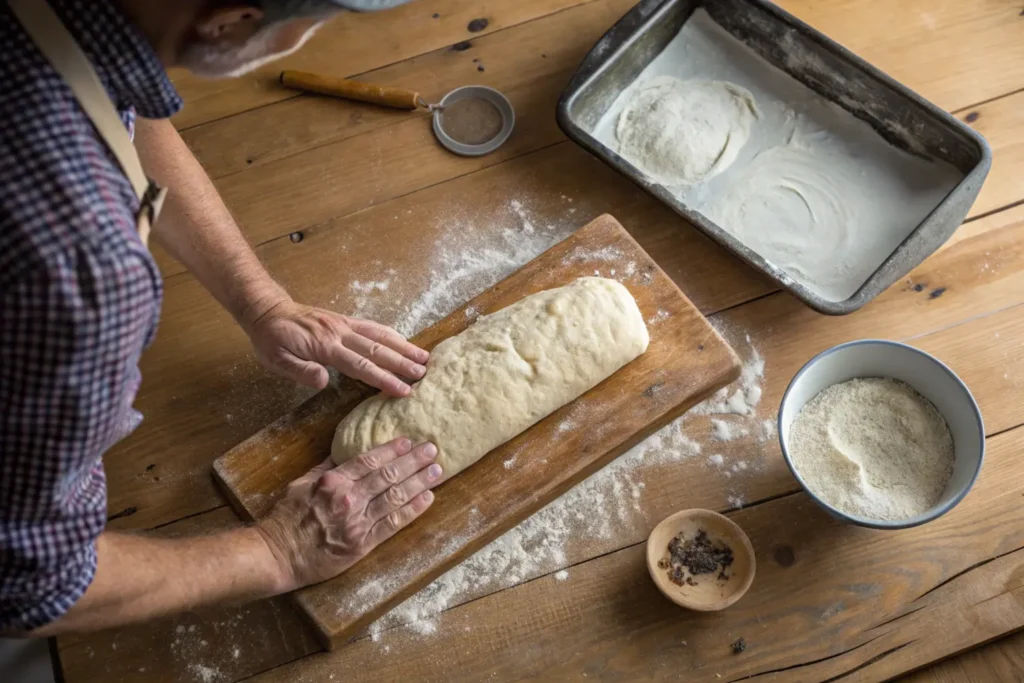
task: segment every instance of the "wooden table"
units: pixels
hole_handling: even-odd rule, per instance
[[[302,301],[419,330],[575,228],[604,212],[612,212],[750,362],[756,351],[766,362],[757,422],[773,418],[782,391],[796,369],[813,354],[843,340],[873,336],[907,340],[948,362],[972,388],[985,414],[989,456],[974,492],[947,518],[913,531],[882,533],[839,525],[817,510],[795,484],[771,437],[713,441],[707,417],[690,417],[682,428],[703,447],[701,454],[639,469],[632,480],[639,514],[613,525],[613,534],[569,544],[562,565],[569,577],[526,576],[516,585],[456,595],[429,636],[401,625],[324,654],[284,597],[236,608],[210,609],[148,624],[57,641],[66,680],[87,681],[572,680],[880,680],[909,672],[1024,628],[1024,228],[1024,13],[1019,1],[784,0],[783,6],[980,130],[993,145],[996,163],[967,222],[940,252],[862,311],[840,319],[817,316],[734,260],[673,214],[567,141],[553,122],[556,96],[586,52],[633,0],[421,0],[390,13],[344,16],[276,68],[233,81],[204,82],[182,74],[175,79],[188,104],[176,122],[272,272]],[[106,456],[111,527],[174,534],[206,532],[238,523],[209,476],[212,460],[308,395],[258,369],[243,335],[181,266],[161,254],[167,292],[158,340],[143,358],[142,428]],[[682,506],[725,510],[752,535],[759,557],[758,577],[748,597],[723,614],[698,616],[680,612],[657,594],[643,568],[642,543],[653,523]],[[433,99],[459,84],[482,83],[504,90],[518,109],[517,132],[501,151],[481,159],[461,159],[440,151],[422,117],[294,94],[275,85],[273,72],[286,66],[414,87]],[[995,681],[1021,677],[1020,639],[988,657]],[[916,680],[952,680],[977,668],[968,657]],[[742,635],[748,650],[733,656],[729,643]]]

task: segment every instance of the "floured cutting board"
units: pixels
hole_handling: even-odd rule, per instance
[[[437,488],[433,506],[420,518],[337,578],[296,592],[296,601],[331,650],[454,566],[739,375],[739,359],[691,303],[613,217],[603,215],[413,339],[427,350],[470,325],[477,315],[492,313],[536,292],[568,284],[579,277],[598,274],[619,280],[631,291],[648,325],[651,340],[648,351],[592,390],[489,454],[465,471]],[[324,391],[216,460],[213,472],[241,517],[256,520],[269,509],[285,485],[327,457],[336,424],[371,391],[355,383],[346,381]]]

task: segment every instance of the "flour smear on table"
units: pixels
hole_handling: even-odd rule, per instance
[[[933,405],[906,383],[887,378],[860,378],[828,387],[808,402],[794,420],[787,443],[791,461],[809,489],[826,502],[844,513],[872,520],[895,521],[905,520],[926,512],[940,500],[952,474],[954,459],[954,444],[948,425]]]
[[[949,164],[917,158],[890,145],[868,125],[767,62],[713,21],[706,11],[698,9],[684,25],[680,32],[621,94],[598,123],[593,135],[696,211],[700,212],[762,257],[784,277],[796,281],[827,300],[841,301],[850,297],[963,177]],[[752,108],[730,106],[705,94],[710,89],[722,93],[722,85],[726,84],[753,98]],[[722,154],[706,177],[692,172],[692,162],[681,159],[697,153],[699,169],[716,149]],[[676,159],[680,167],[675,174],[665,170],[666,161]],[[686,131],[703,136],[699,141],[679,139]],[[718,111],[718,119],[707,119],[710,110]],[[636,110],[647,105],[644,116]]]

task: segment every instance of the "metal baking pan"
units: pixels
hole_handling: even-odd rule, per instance
[[[556,114],[560,127],[570,138],[620,173],[625,175],[725,248],[815,310],[832,315],[848,314],[860,308],[909,272],[949,238],[967,215],[991,166],[991,148],[980,134],[783,10],[763,0],[642,0],[606,33],[585,58],[560,98]],[[591,132],[618,97],[662,51],[698,7],[703,7],[715,22],[771,64],[870,125],[891,144],[910,153],[946,161],[963,174],[963,178],[851,297],[839,302],[825,299],[785,274],[705,216],[691,208],[594,137]]]

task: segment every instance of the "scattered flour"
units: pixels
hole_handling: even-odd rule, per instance
[[[649,317],[646,321],[648,325],[655,325],[665,320],[672,316],[669,312],[663,309],[659,309],[653,316]],[[614,271],[612,271],[612,275],[614,275]]]
[[[528,234],[533,234],[535,229],[520,201],[514,199],[509,202],[509,209],[522,221],[523,231]]]
[[[509,470],[513,468],[517,459],[517,455],[507,459],[503,461],[503,465],[506,470]]]
[[[589,250],[582,247],[576,247],[565,256],[562,261],[563,265],[569,265],[579,262],[608,261],[616,261],[622,259],[624,255],[617,247],[611,246],[607,246],[600,249],[593,250]]]
[[[202,681],[202,683],[213,683],[221,678],[222,674],[218,669],[200,664],[193,663],[188,665],[188,671],[194,676],[197,681]]]
[[[353,292],[362,293],[370,293],[376,291],[387,291],[390,285],[389,281],[370,281],[366,282],[354,281],[350,283],[350,288]]]
[[[569,576],[569,572],[563,569],[559,571],[554,574],[554,578],[558,581],[563,581],[567,580]]]
[[[713,418],[711,421],[711,432],[713,437],[718,441],[731,441],[737,438],[748,435],[749,431],[745,428],[721,419]]]
[[[416,634],[427,635],[435,632],[439,613],[473,596],[500,590],[546,574],[563,570],[567,560],[566,550],[568,545],[581,539],[613,539],[624,529],[631,529],[644,520],[640,500],[643,483],[640,478],[645,468],[683,461],[700,453],[700,445],[683,433],[684,416],[657,432],[454,568],[370,626],[371,637],[379,638],[384,631],[404,624]],[[383,585],[365,586],[364,598],[376,593],[378,599],[387,593]]]
[[[731,414],[745,416],[753,416],[762,396],[762,384],[765,367],[764,359],[756,349],[751,346],[751,358],[742,366],[741,375],[738,381],[739,386],[730,385],[718,391],[711,397],[693,409],[696,414]],[[747,338],[748,344],[751,339]]]
[[[425,257],[430,266],[429,283],[407,283],[422,293],[404,307],[398,300],[402,297],[381,295],[388,289],[373,288],[357,299],[351,315],[372,320],[392,327],[408,338],[441,319],[470,299],[501,280],[570,234],[576,226],[569,223],[538,226],[520,200],[511,200],[505,214],[486,218],[504,226],[496,236],[493,230],[483,231],[475,229],[476,219],[471,220],[459,215],[449,216],[449,227],[438,240],[433,253]]]

